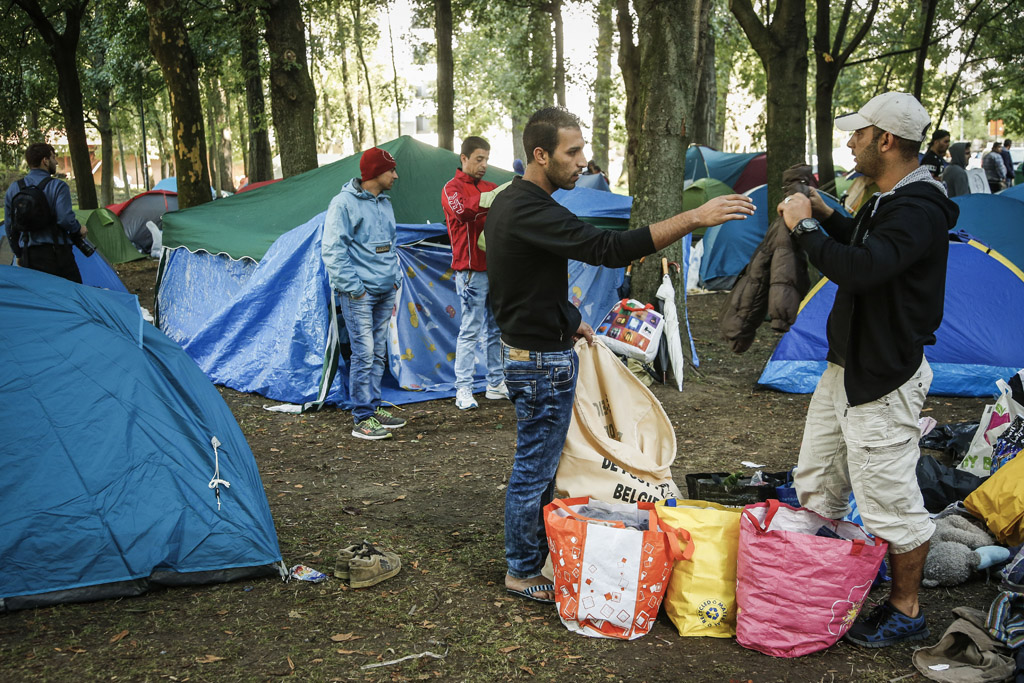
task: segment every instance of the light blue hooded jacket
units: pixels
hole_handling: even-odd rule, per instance
[[[381,295],[401,283],[402,275],[396,251],[396,222],[390,198],[384,192],[377,196],[363,189],[359,178],[353,178],[330,203],[326,216],[322,240],[322,257],[332,288],[355,298],[361,297],[365,291]]]

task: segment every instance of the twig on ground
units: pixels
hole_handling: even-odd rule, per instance
[[[421,653],[408,655],[404,657],[397,659],[384,662],[362,665],[361,669],[365,670],[397,664],[406,661],[427,657],[438,659],[444,659],[445,655],[439,655],[429,651],[426,651]]]
[[[914,672],[896,678],[890,679],[888,683],[896,683],[894,682],[899,681],[918,675]]]

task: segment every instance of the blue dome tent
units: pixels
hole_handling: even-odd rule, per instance
[[[0,450],[5,472],[0,488],[0,513],[4,519],[0,543],[0,612],[65,602],[76,602],[140,594],[151,585],[201,584],[283,572],[274,526],[254,458],[233,416],[216,389],[181,349],[154,327],[143,322],[135,296],[86,287],[28,269],[0,266],[0,384],[4,389],[0,420],[7,426]]]
[[[1019,343],[1024,336],[1024,318],[1017,313],[1020,301],[1024,300],[1024,273],[1006,257],[974,240],[964,244],[953,234],[949,247],[944,316],[936,335],[937,343],[924,349],[934,374],[930,394],[961,396],[992,396],[995,392],[995,381],[1011,375],[1024,366],[1024,347]],[[826,366],[826,322],[835,297],[836,285],[824,278],[813,288],[803,302],[796,323],[780,340],[757,383],[788,393],[811,393]]]

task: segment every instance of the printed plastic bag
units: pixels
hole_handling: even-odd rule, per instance
[[[657,353],[664,327],[664,317],[653,309],[653,305],[630,299],[623,299],[612,308],[596,330],[596,334],[603,337],[607,345],[614,353],[650,363]]]

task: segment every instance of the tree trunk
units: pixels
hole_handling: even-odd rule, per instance
[[[259,182],[273,179],[273,166],[271,148],[269,137],[264,88],[261,71],[261,61],[259,41],[260,30],[258,14],[250,3],[246,2],[242,6],[243,15],[239,32],[242,71],[244,79],[246,116],[248,131],[248,151],[247,176],[250,182]]]
[[[658,169],[657,173],[643,173],[631,181],[634,200],[630,223],[635,228],[669,218],[683,210],[683,183],[685,176],[685,162],[697,84],[683,75],[698,73],[701,53],[701,17],[706,15],[711,0],[688,0],[674,4],[651,0],[636,0],[638,24],[639,74],[637,86],[641,119],[636,161],[639,168]],[[648,267],[635,270],[633,277],[633,291],[641,301],[651,301],[661,280],[660,259],[655,259]],[[660,254],[677,263],[683,259],[678,241],[665,248]],[[685,288],[679,286],[680,301]]]
[[[523,131],[528,120],[528,117],[520,115],[512,114],[513,155],[515,159],[519,159],[525,164],[527,160],[524,146],[522,138]]]
[[[913,79],[913,94],[920,101],[922,97],[925,65],[927,57],[928,47],[933,31],[938,0],[921,0],[922,8],[925,15],[919,49],[916,59],[915,69]]]
[[[81,29],[81,21],[90,0],[82,0],[66,3],[62,10],[64,33],[58,33],[36,0],[14,0],[14,4],[24,10],[47,45],[57,74],[57,98],[61,109],[70,155],[79,209],[94,209],[98,207],[96,190],[92,172],[92,162],[87,140],[82,92],[77,60],[77,51]]]
[[[618,62],[623,78],[626,98],[625,105],[625,117],[627,137],[624,170],[628,177],[629,194],[633,195],[635,191],[637,154],[640,130],[639,84],[640,53],[633,39],[633,23],[629,8],[629,0],[617,0],[617,23],[620,41]]]
[[[109,101],[110,89],[103,89],[99,94],[98,103],[96,109],[96,125],[101,141],[101,176],[99,201],[102,206],[108,206],[114,203],[113,186],[113,129],[111,123],[111,110]]]
[[[699,81],[696,94],[691,141],[716,149],[721,148],[717,133],[717,114],[718,106],[715,49],[715,37],[709,21],[710,10],[702,20],[701,33],[703,40]]]
[[[170,93],[172,120],[172,140],[177,178],[179,208],[187,208],[211,201],[209,172],[205,162],[207,154],[198,79],[198,67],[188,39],[187,30],[174,0],[145,0],[149,19],[149,40],[151,51],[159,64]]]
[[[160,168],[161,178],[168,178],[168,165],[166,159],[167,152],[164,137],[164,126],[162,120],[163,115],[161,110],[156,110],[151,119],[153,123],[155,137],[160,159]]]
[[[353,153],[359,153],[364,147],[364,143],[362,133],[362,125],[357,119],[353,109],[347,57],[347,49],[344,44],[340,52],[342,64],[342,71],[344,91],[343,95],[348,123],[353,145]]]
[[[390,12],[386,4],[385,6],[389,43],[393,72],[393,81],[394,97],[397,115],[397,133],[396,137],[402,136],[402,113],[398,74],[395,59],[394,44],[390,16]]]
[[[554,90],[557,104],[562,107],[566,107],[565,77],[566,73],[564,59],[563,21],[561,9],[562,0],[551,0],[551,14],[553,19],[555,60],[554,69]]]
[[[805,126],[807,106],[806,83],[808,68],[807,50],[808,46],[805,0],[779,0],[766,28],[748,0],[730,0],[730,7],[761,60],[766,72],[767,90],[766,124],[768,204],[773,208],[782,198],[782,172],[791,165],[805,162]]]
[[[454,67],[452,47],[452,17],[451,0],[435,0],[435,33],[437,48],[437,121],[438,147],[454,151]]]
[[[215,146],[214,151],[220,184],[219,190],[224,192],[235,193],[233,176],[232,143],[231,145],[232,135],[228,114],[229,110],[229,103],[218,76],[214,76],[211,80],[212,89],[210,93],[213,105],[213,113],[216,124],[214,131]]]
[[[530,58],[530,71],[536,85],[536,108],[550,107],[555,101],[555,73],[553,57],[554,46],[551,17],[550,13],[540,9],[534,9],[531,13],[529,18],[531,51]]]
[[[366,98],[370,114],[371,129],[374,147],[378,144],[378,139],[374,106],[373,99],[373,89],[370,80],[369,72],[363,49],[362,30],[362,11],[361,0],[355,0],[351,6],[354,23],[353,25],[354,39],[356,46],[358,58],[361,64],[364,78]]]
[[[131,188],[128,176],[121,129],[118,126],[116,135],[118,147],[121,176],[125,194],[125,199],[131,198]]]
[[[270,75],[271,107],[278,148],[280,153],[282,174],[286,178],[317,168],[317,144],[314,121],[316,94],[307,69],[305,30],[300,0],[269,0],[266,5],[267,16],[265,34],[270,53]]]
[[[594,162],[603,170],[607,172],[609,164],[609,135],[612,85],[611,62],[613,47],[613,27],[612,12],[615,0],[599,0],[596,10],[597,14],[598,38],[596,53],[597,73],[593,88],[594,92],[593,103],[593,138],[591,142]]]
[[[221,190],[221,182],[220,169],[216,161],[217,147],[216,137],[217,125],[214,107],[214,85],[213,78],[211,77],[206,80],[205,86],[206,94],[206,105],[204,109],[207,151],[207,163],[210,174],[211,186],[216,192],[215,196],[219,198]]]

